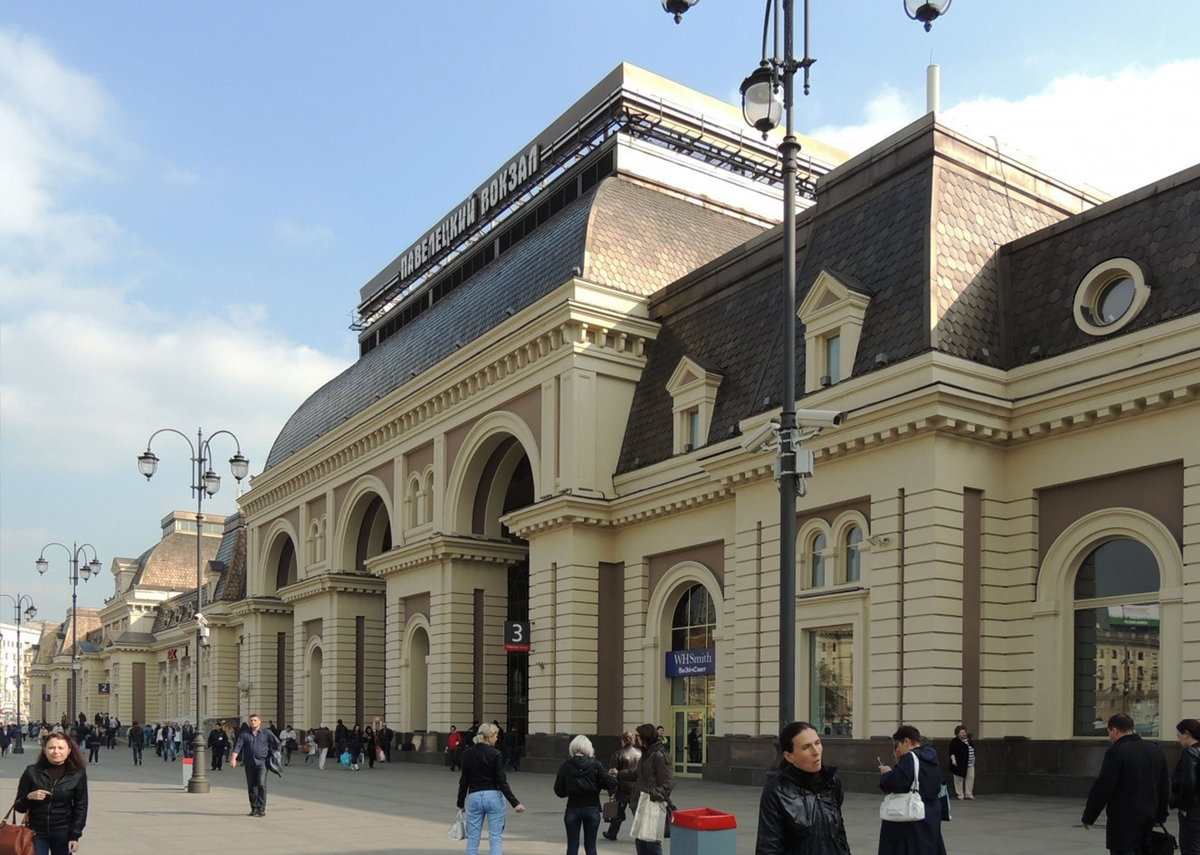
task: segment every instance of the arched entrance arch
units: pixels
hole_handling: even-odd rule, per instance
[[[414,731],[429,729],[429,699],[431,694],[430,687],[428,660],[430,653],[430,635],[428,622],[423,616],[419,615],[410,621],[406,631],[404,649],[406,653],[405,661],[407,672],[404,687],[406,700],[405,728]]]
[[[1155,606],[1133,620],[1142,624],[1157,623],[1159,704],[1155,729],[1162,735],[1162,722],[1173,722],[1182,717],[1182,594],[1183,560],[1179,545],[1164,524],[1150,514],[1127,508],[1110,508],[1088,514],[1067,527],[1048,549],[1039,569],[1033,613],[1035,661],[1034,673],[1034,736],[1038,738],[1062,738],[1077,735],[1076,693],[1080,667],[1085,667],[1100,680],[1099,667],[1110,667],[1117,662],[1100,662],[1099,647],[1111,652],[1118,659],[1124,644],[1097,644],[1101,633],[1126,625],[1126,605]],[[1081,569],[1094,561],[1104,545],[1127,542],[1133,553],[1145,551],[1144,562],[1158,571],[1157,590],[1137,590],[1133,595],[1093,589],[1090,582],[1081,578]],[[1081,656],[1077,644],[1096,653],[1091,660]],[[1135,723],[1145,730],[1151,722]]]
[[[720,587],[710,568],[695,561],[683,561],[671,568],[656,586],[649,603],[644,648],[647,652],[644,671],[647,675],[647,713],[649,720],[666,721],[672,759],[678,775],[700,775],[706,758],[708,738],[717,732],[717,721],[721,711],[717,664],[725,650],[724,600]],[[667,653],[683,654],[671,658],[679,673],[668,675]]]
[[[540,469],[537,444],[529,427],[515,414],[505,411],[492,412],[478,421],[465,439],[452,467],[447,484],[445,515],[450,531],[457,534],[473,534],[499,538],[504,535],[498,517],[515,507],[509,507],[509,486],[517,472],[528,479],[528,505],[542,494],[537,480]]]
[[[323,651],[319,639],[314,639],[307,652],[308,698],[308,717],[309,727],[319,727],[323,722]]]
[[[338,525],[337,550],[335,557],[337,561],[336,569],[347,571],[363,571],[366,560],[392,549],[392,511],[385,486],[379,479],[372,476],[365,476],[356,483],[347,497]]]
[[[298,563],[297,546],[299,542],[297,534],[286,520],[277,520],[268,530],[264,539],[266,546],[260,566],[259,580],[256,586],[257,591],[266,596],[276,595],[279,589],[295,583],[298,579]]]

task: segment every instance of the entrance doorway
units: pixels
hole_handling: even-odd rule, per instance
[[[312,649],[310,660],[309,674],[308,715],[309,727],[315,728],[321,725],[323,721],[323,653],[321,647],[317,646]]]
[[[706,759],[708,739],[714,732],[715,721],[710,707],[685,707],[673,706],[670,742],[670,748],[673,758],[675,774],[686,776],[700,776]]]

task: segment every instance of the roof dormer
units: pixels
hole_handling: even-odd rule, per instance
[[[869,292],[849,274],[833,272],[826,268],[821,271],[796,312],[805,327],[805,392],[810,393],[839,382],[852,374],[866,310],[871,298]]]
[[[674,454],[689,452],[706,444],[713,413],[718,388],[723,376],[694,358],[686,356],[681,359],[665,387],[673,400]]]

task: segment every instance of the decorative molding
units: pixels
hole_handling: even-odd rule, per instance
[[[501,566],[507,566],[526,558],[528,554],[527,547],[506,541],[436,534],[427,539],[400,546],[367,561],[366,566],[383,590],[383,580],[419,567],[451,560],[457,560]]]

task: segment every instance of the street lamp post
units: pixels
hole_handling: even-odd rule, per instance
[[[239,484],[249,473],[249,461],[241,454],[240,443],[234,434],[226,430],[217,431],[205,439],[202,429],[197,429],[197,439],[194,445],[187,435],[173,428],[163,428],[154,432],[149,438],[146,451],[138,457],[139,471],[149,480],[155,473],[159,461],[150,448],[155,437],[162,433],[173,433],[182,437],[191,449],[193,466],[191,490],[195,493],[197,503],[196,522],[196,624],[193,666],[195,674],[195,714],[197,719],[192,746],[192,775],[188,783],[188,793],[209,793],[210,782],[206,773],[206,745],[203,733],[201,704],[202,698],[201,651],[206,630],[202,609],[203,564],[202,551],[203,516],[202,511],[203,498],[215,495],[220,486],[220,479],[211,466],[211,440],[223,434],[232,438],[236,447],[235,455],[229,460],[232,474]]]
[[[803,0],[804,22],[804,56],[798,61],[793,54],[794,0],[767,0],[763,33],[763,47],[761,65],[742,83],[743,115],[748,124],[763,133],[764,138],[779,125],[781,115],[786,121],[784,138],[780,145],[783,185],[783,360],[782,407],[777,431],[780,510],[779,727],[795,721],[796,669],[795,609],[796,591],[796,498],[803,486],[797,472],[797,448],[802,437],[797,428],[796,397],[796,187],[797,157],[800,147],[793,128],[794,78],[797,71],[804,70],[804,95],[809,94],[809,70],[816,60],[809,55],[809,0]],[[952,0],[904,0],[906,15],[923,23],[928,32],[933,21],[948,10]],[[663,0],[663,8],[677,21],[700,0]],[[768,54],[768,36],[774,14],[774,54]],[[783,45],[780,51],[781,29]]]
[[[30,596],[18,594],[14,597],[10,594],[0,594],[0,597],[5,597],[13,601],[17,630],[16,650],[17,660],[17,667],[16,680],[17,696],[16,713],[17,737],[12,749],[14,754],[24,754],[23,741],[23,734],[21,720],[21,691],[22,687],[21,666],[22,655],[21,640],[21,625],[23,616],[28,620],[33,620],[36,616],[37,610]],[[23,603],[27,603],[26,609],[22,610]]]
[[[73,543],[71,548],[60,542],[53,542],[43,547],[35,564],[39,574],[44,574],[50,566],[44,555],[45,551],[52,546],[63,548],[70,555],[70,580],[72,588],[72,640],[70,706],[70,725],[77,724],[77,697],[80,645],[77,632],[77,588],[81,577],[85,583],[90,576],[99,574],[102,568],[95,547],[89,543]],[[86,562],[89,549],[93,558]],[[86,560],[81,562],[81,557]]]

